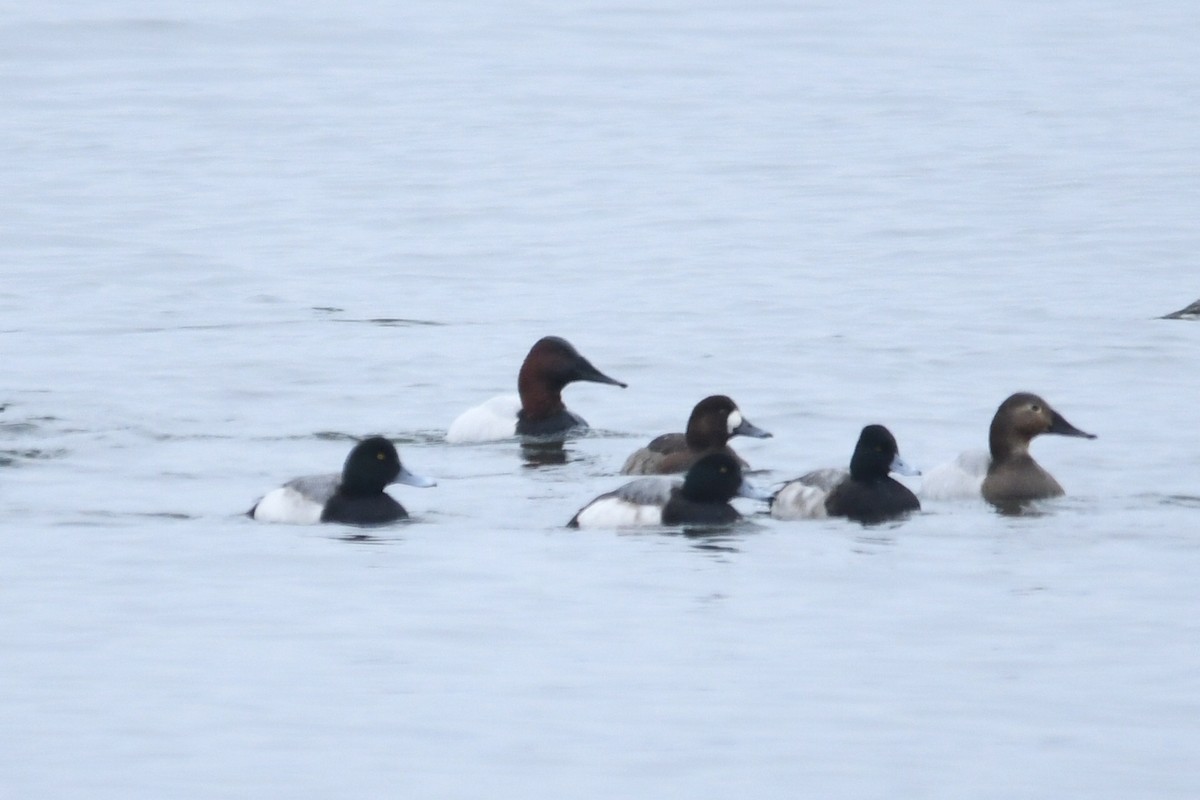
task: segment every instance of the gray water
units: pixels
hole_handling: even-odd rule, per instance
[[[0,19],[0,348],[0,793],[7,797],[691,797],[1194,798],[1200,791],[1198,323],[1156,319],[1200,297],[1199,11],[1193,2],[654,3],[144,3],[102,2],[9,5]],[[585,501],[618,484],[622,459],[656,433],[680,429],[697,399],[728,392],[772,440],[734,442],[764,485],[846,462],[862,424],[887,423],[907,460],[927,468],[985,442],[991,412],[1014,390],[1035,390],[1098,440],[1039,439],[1033,451],[1069,492],[1038,515],[1003,518],[976,502],[934,504],[897,526],[772,521],[746,500],[747,523],[726,531],[576,532],[561,527]],[[459,411],[514,387],[517,366],[533,340],[558,333],[629,389],[577,384],[565,397],[594,427],[554,465],[530,460],[514,442],[447,446],[441,436]],[[338,469],[355,435],[390,435],[410,469],[439,478],[437,489],[392,488],[414,520],[377,531],[257,524],[240,515],[265,491],[296,475]]]

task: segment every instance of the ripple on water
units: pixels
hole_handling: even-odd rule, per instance
[[[1190,508],[1200,508],[1200,496],[1184,495],[1165,495],[1158,498],[1160,504],[1166,506],[1172,506]]]
[[[70,452],[64,448],[47,449],[29,448],[20,448],[18,449],[6,449],[0,450],[0,466],[7,466],[18,465],[26,461],[36,461],[63,458]]]

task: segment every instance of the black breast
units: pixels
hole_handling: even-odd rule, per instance
[[[725,524],[735,522],[742,518],[738,511],[727,503],[700,503],[688,500],[681,495],[677,488],[672,493],[671,498],[663,508],[662,521],[666,525],[689,524]]]
[[[845,517],[866,524],[883,522],[920,509],[919,501],[908,488],[890,478],[869,483],[864,483],[848,478],[830,492],[826,500],[826,511],[831,516]]]
[[[335,493],[325,505],[321,518],[322,522],[340,523],[366,526],[385,524],[407,518],[406,510],[394,499],[386,493],[367,496],[358,496]]]
[[[523,410],[518,413],[516,431],[517,435],[526,436],[548,437],[565,434],[573,428],[587,428],[588,426],[585,420],[568,410],[564,410],[543,419],[529,419]]]

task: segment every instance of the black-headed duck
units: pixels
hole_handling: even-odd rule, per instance
[[[728,503],[733,497],[739,496],[768,501],[770,494],[754,486],[744,479],[738,460],[725,453],[718,452],[703,456],[688,471],[684,478],[652,477],[639,478],[596,498],[578,511],[568,523],[568,527],[617,527],[694,524],[699,525],[727,524],[741,520],[741,514]]]
[[[907,487],[890,477],[890,472],[906,475],[921,474],[900,457],[897,442],[889,430],[882,425],[872,424],[862,429],[851,459],[849,470],[825,469],[812,472],[786,484],[776,493],[771,506],[771,515],[778,519],[843,517],[866,524],[880,523],[921,509],[918,499]]]
[[[398,483],[424,488],[437,485],[432,479],[414,474],[402,465],[394,445],[384,437],[372,436],[356,444],[347,457],[341,474],[314,475],[297,478],[269,492],[247,513],[257,521],[307,524],[329,522],[359,525],[379,525],[403,519],[408,516],[403,506],[384,491],[387,484]]]

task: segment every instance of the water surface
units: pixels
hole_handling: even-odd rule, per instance
[[[15,9],[0,26],[0,220],[0,330],[6,379],[0,387],[0,708],[0,783],[20,797],[513,796],[1196,797],[1200,711],[1198,324],[1156,319],[1197,297],[1200,13],[1190,3],[774,4],[301,4],[143,4],[109,1]],[[561,527],[586,500],[616,485],[624,456],[655,434],[680,429],[697,399],[726,392],[774,439],[736,443],[764,484],[846,461],[864,423],[887,423],[909,461],[927,467],[984,442],[994,407],[1014,390],[1036,390],[1098,440],[1039,440],[1034,452],[1070,493],[1035,517],[1001,518],[979,503],[943,503],[897,526],[774,522],[746,502],[747,523],[729,531],[577,532]],[[517,364],[534,339],[558,333],[628,388],[574,385],[566,400],[594,426],[555,463],[532,463],[514,442],[449,446],[440,437],[458,411],[514,387]],[[380,531],[257,525],[241,515],[262,492],[295,475],[337,469],[355,435],[392,436],[409,467],[440,479],[436,490],[393,489],[415,519]]]

